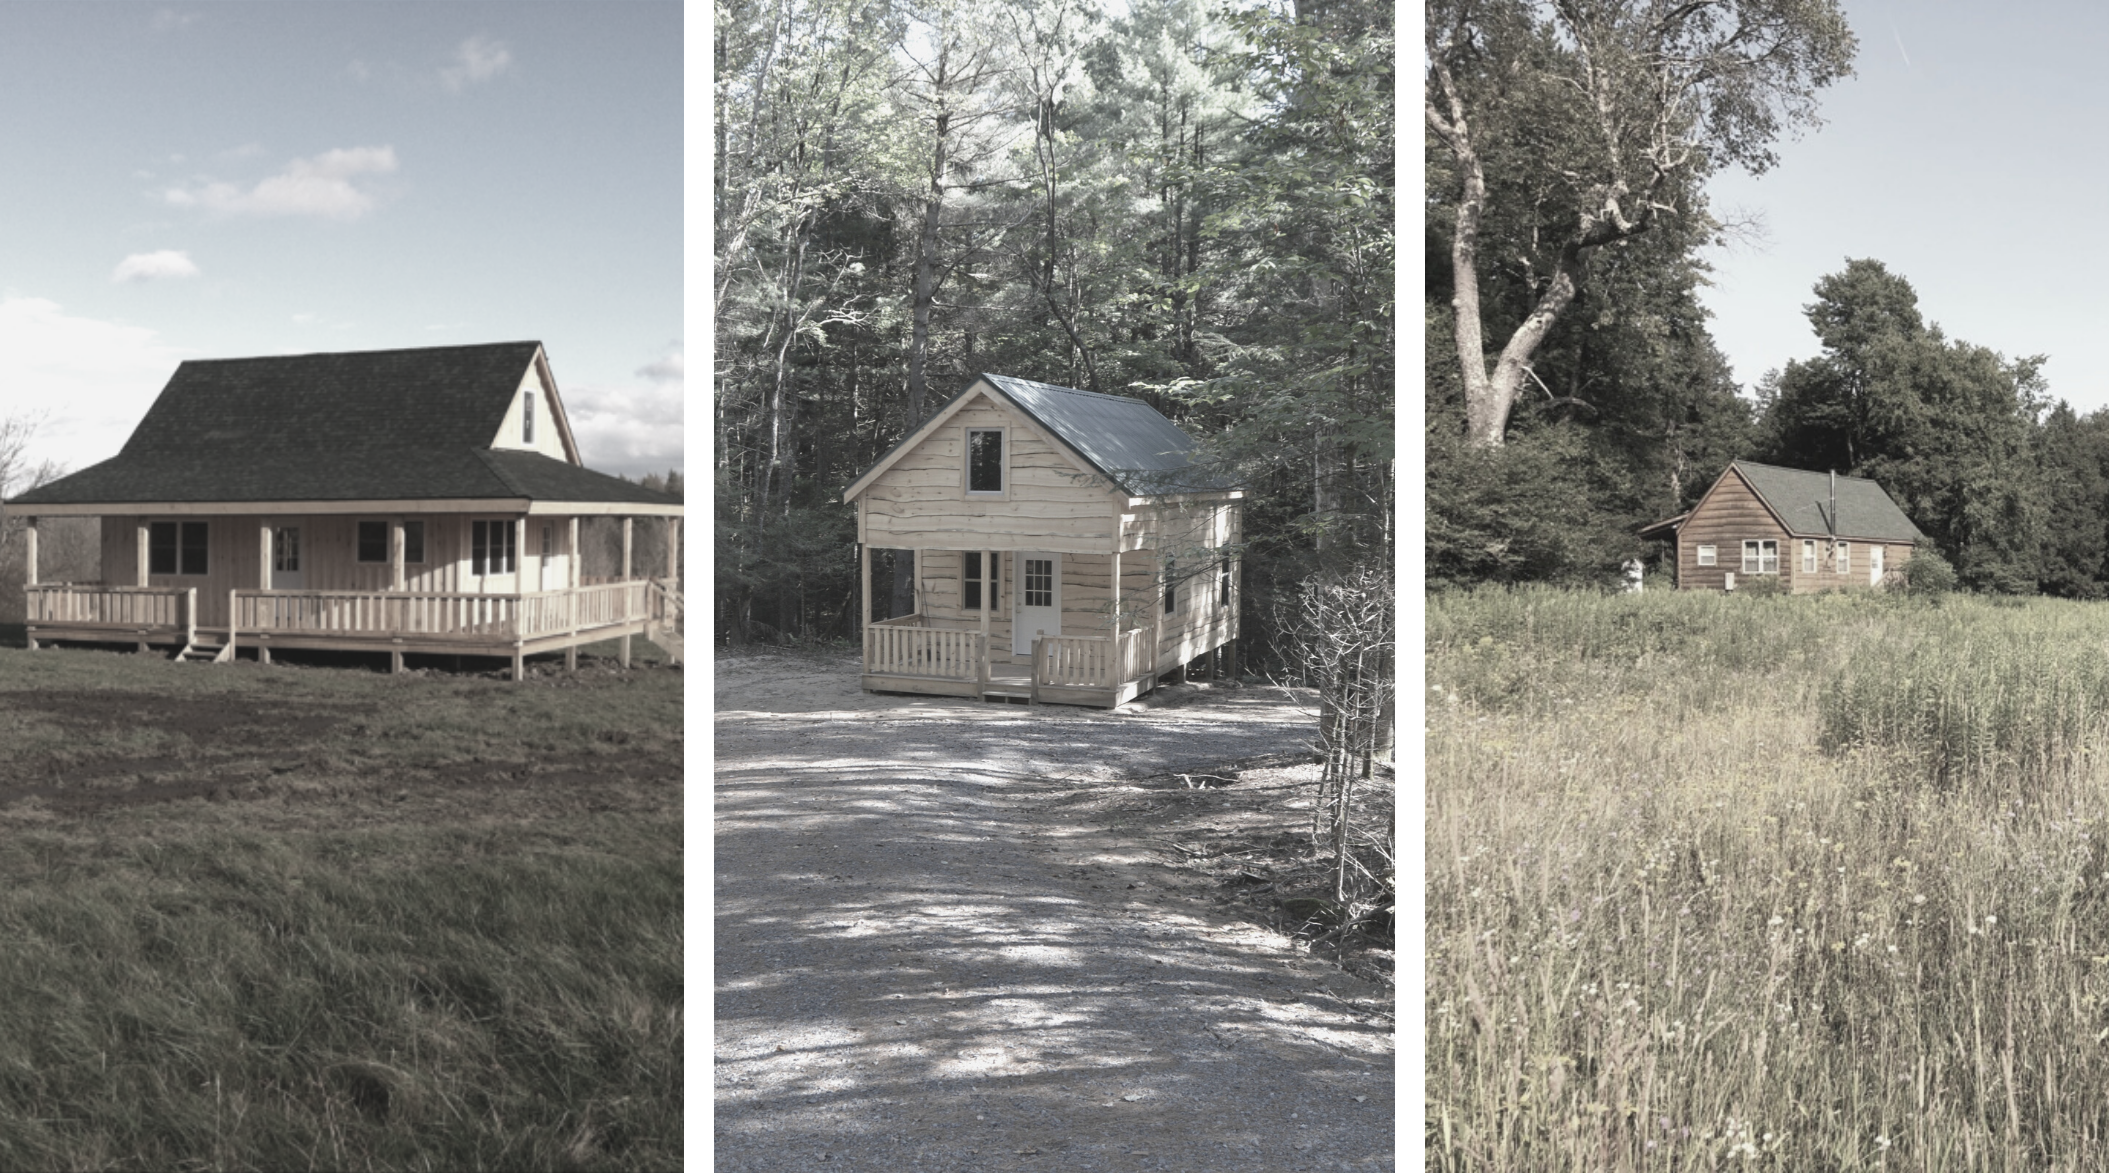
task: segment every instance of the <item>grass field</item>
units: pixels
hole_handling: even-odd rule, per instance
[[[422,673],[393,677],[356,666],[175,665],[154,657],[72,650],[27,652],[0,639],[0,1169],[666,1169],[682,1164],[681,672],[649,663],[628,674],[591,658],[576,677],[545,671],[519,686],[491,674]]]
[[[1430,596],[1427,614],[1427,1164],[1445,1170],[1940,1170],[2109,1168],[2109,606],[2042,600],[1598,594],[1526,590]]]

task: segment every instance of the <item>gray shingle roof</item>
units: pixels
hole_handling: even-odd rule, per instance
[[[1824,535],[1911,543],[1925,536],[1874,480],[1844,476],[1836,477],[1837,519],[1830,519],[1831,477],[1826,473],[1786,468],[1738,460],[1732,464],[1758,494],[1785,522],[1790,532],[1800,535]]]
[[[1196,442],[1148,404],[1133,398],[1096,393],[986,373],[982,376],[1009,396],[1038,423],[1067,443],[1102,473],[1131,494],[1140,495],[1232,488],[1236,482],[1219,471],[1190,461]]]
[[[12,506],[149,502],[322,501],[521,498],[607,503],[673,504],[673,497],[535,453],[488,449],[540,345],[525,341],[465,346],[183,362],[116,457],[24,493],[10,502]]]

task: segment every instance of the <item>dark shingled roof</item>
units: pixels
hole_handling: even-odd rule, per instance
[[[1909,543],[1925,537],[1875,480],[1840,475],[1836,479],[1837,518],[1829,518],[1832,480],[1828,473],[1785,468],[1739,460],[1731,464],[1754,490],[1783,520],[1789,531],[1798,535],[1828,535]]]
[[[188,502],[474,499],[517,499],[604,503],[673,504],[676,498],[536,453],[488,448],[540,345],[527,341],[464,346],[182,362],[118,456],[20,495],[10,505]]]

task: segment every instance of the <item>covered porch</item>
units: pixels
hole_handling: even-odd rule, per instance
[[[926,549],[913,551],[914,611],[864,624],[861,686],[867,690],[975,697],[983,700],[1116,707],[1184,674],[1190,663],[1206,656],[1209,674],[1235,675],[1235,623],[1227,584],[1218,607],[1216,570],[1211,564],[1182,575],[1153,551],[1090,553]],[[862,554],[863,614],[871,615],[872,583],[871,549]]]

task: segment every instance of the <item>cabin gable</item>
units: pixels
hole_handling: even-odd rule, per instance
[[[487,446],[493,450],[533,452],[575,465],[582,463],[573,444],[569,426],[544,354],[538,349],[504,411],[496,432]]]

